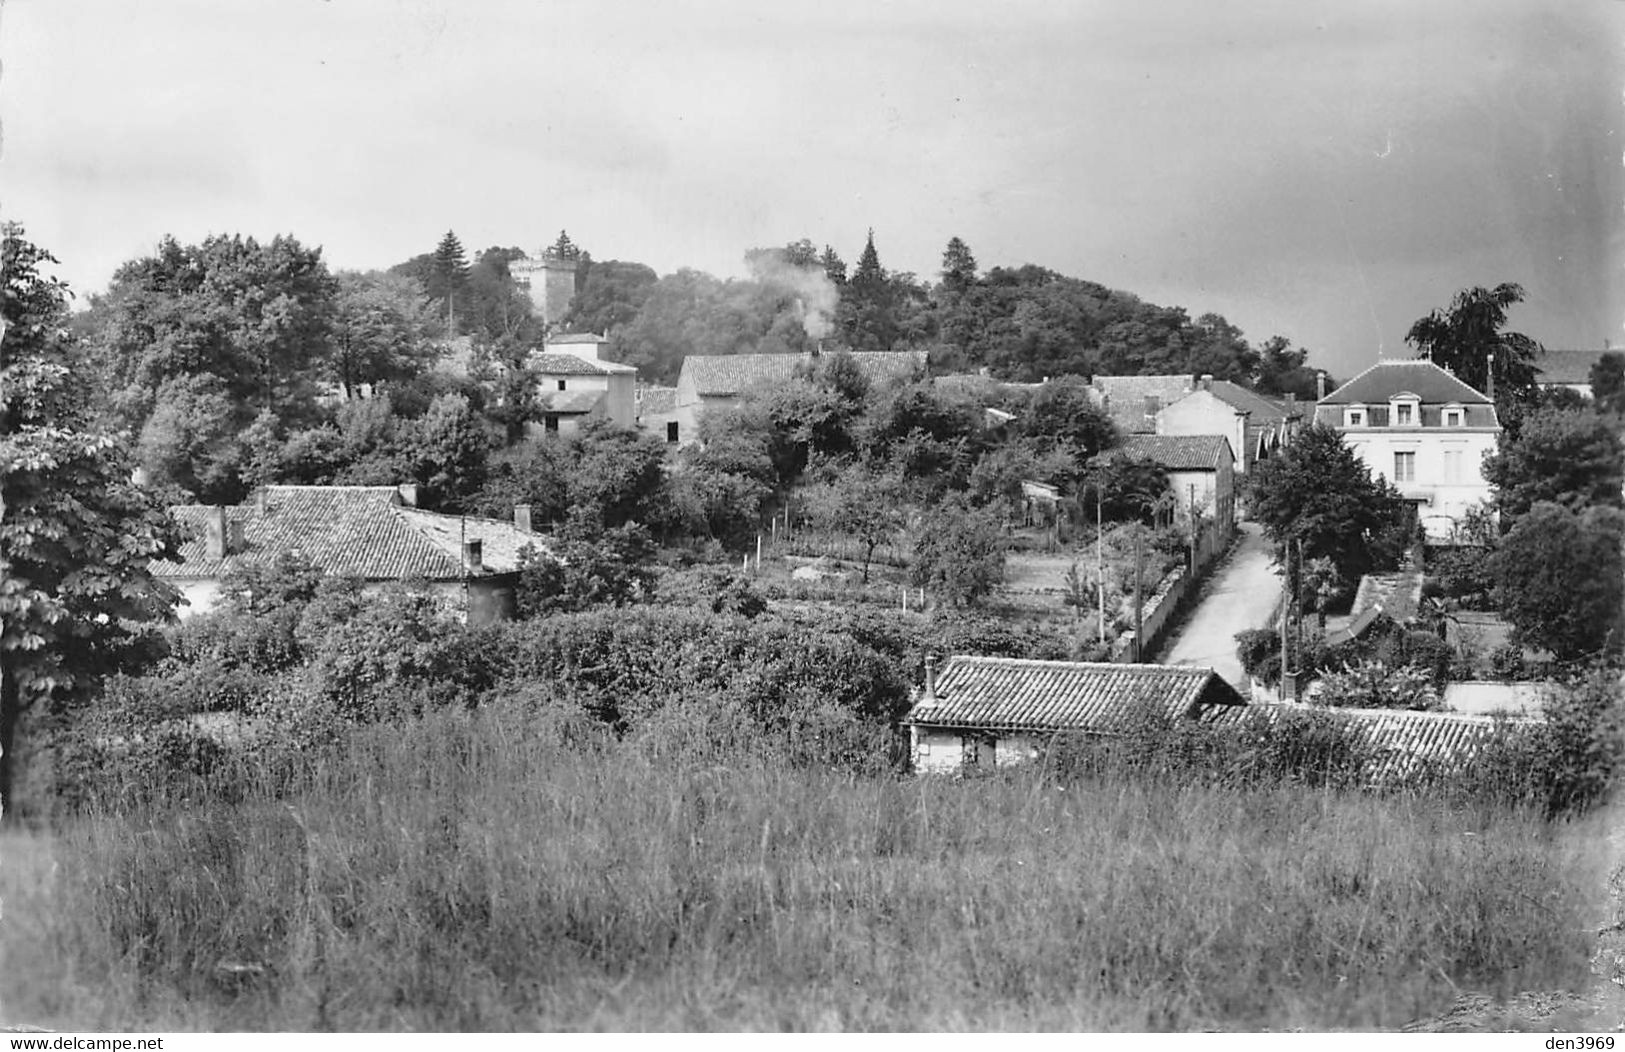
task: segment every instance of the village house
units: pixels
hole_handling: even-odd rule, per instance
[[[1591,369],[1606,354],[1625,354],[1625,351],[1607,348],[1596,350],[1548,349],[1536,359],[1536,385],[1543,389],[1565,389],[1572,390],[1588,399],[1594,397],[1591,382]]]
[[[915,768],[919,772],[962,773],[1024,763],[1042,757],[1052,738],[1061,733],[1112,736],[1124,734],[1149,717],[1211,721],[1218,711],[1245,704],[1239,693],[1211,669],[1154,665],[1068,662],[958,655],[948,659],[939,673],[928,660],[924,688],[917,692],[904,724],[909,727]]]
[[[635,389],[635,409],[636,427],[640,430],[661,438],[669,444],[677,444],[681,436],[676,410],[676,387],[640,385]]]
[[[1152,424],[1155,434],[1190,436],[1221,434],[1229,439],[1235,459],[1234,469],[1237,474],[1246,474],[1258,463],[1289,444],[1304,415],[1290,394],[1285,401],[1275,401],[1230,381],[1216,380],[1210,375],[1203,375],[1195,389],[1165,405],[1155,413]]]
[[[684,360],[678,380],[675,409],[679,441],[685,443],[697,439],[700,419],[705,412],[737,409],[747,391],[762,390],[787,382],[815,367],[819,355],[808,353],[749,354],[689,356]],[[898,352],[846,352],[871,384],[926,374],[927,360],[924,351]]]
[[[1450,543],[1458,525],[1470,511],[1491,500],[1493,493],[1481,470],[1484,455],[1495,450],[1501,429],[1493,400],[1434,363],[1423,359],[1390,359],[1377,362],[1315,405],[1315,424],[1335,429],[1374,474],[1391,482],[1415,507],[1429,542]]]
[[[578,431],[587,421],[601,419],[627,429],[636,425],[635,367],[606,360],[608,338],[595,334],[564,334],[549,338],[539,353],[532,353],[526,363],[537,380],[536,403],[540,422],[530,426],[545,433],[569,434]]]
[[[1165,406],[1184,398],[1193,390],[1192,377],[1187,374],[1166,375],[1097,375],[1091,378],[1089,392],[1094,403],[1106,412],[1122,435],[1155,433],[1157,416]],[[1228,433],[1222,430],[1214,433]]]
[[[1109,452],[1157,464],[1167,472],[1174,522],[1187,531],[1191,530],[1193,515],[1198,532],[1210,528],[1218,539],[1228,538],[1234,529],[1235,513],[1235,482],[1234,459],[1228,439],[1222,435],[1158,435],[1137,434],[1127,436],[1122,444]]]
[[[531,530],[529,506],[516,507],[513,522],[432,513],[416,507],[416,486],[279,486],[265,486],[251,503],[234,507],[189,505],[169,509],[190,536],[180,547],[177,561],[154,561],[152,572],[178,589],[186,601],[181,617],[204,613],[219,605],[224,577],[249,564],[270,562],[281,555],[299,555],[330,575],[358,577],[373,589],[393,581],[419,580],[465,615],[471,624],[511,618],[521,549],[527,545],[546,550]]]

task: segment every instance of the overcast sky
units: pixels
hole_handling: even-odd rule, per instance
[[[1282,333],[1341,376],[1403,347],[1408,324],[1466,286],[1518,281],[1530,294],[1513,325],[1553,348],[1625,344],[1622,4],[1603,0],[1473,0],[1211,3],[1206,0],[1017,3],[519,2],[464,0],[8,0],[0,10],[0,212],[61,258],[60,274],[81,291],[101,291],[120,262],[151,251],[164,233],[192,242],[210,233],[289,234],[322,246],[333,268],[381,268],[430,249],[449,227],[471,252],[497,243],[535,250],[565,229],[595,256],[742,277],[745,249],[808,237],[854,261],[872,225],[884,266],[934,277],[949,236],[965,238],[983,267],[1032,262],[1191,311],[1222,313],[1256,341]]]

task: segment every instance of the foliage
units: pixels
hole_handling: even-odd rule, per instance
[[[1266,534],[1276,546],[1278,561],[1285,545],[1301,542],[1304,559],[1329,558],[1342,578],[1352,582],[1369,572],[1395,565],[1404,545],[1407,508],[1397,491],[1383,479],[1373,479],[1366,466],[1333,429],[1315,426],[1300,433],[1289,448],[1257,465],[1248,483],[1252,516],[1263,525]]]
[[[1078,377],[1063,377],[1043,384],[1018,414],[1017,423],[1020,434],[1033,442],[1035,450],[1041,455],[1052,450],[1063,452],[1079,465],[1119,441],[1109,415],[1090,397],[1088,384]]]
[[[898,475],[881,472],[866,463],[831,464],[831,479],[807,490],[803,499],[815,524],[821,528],[855,538],[863,549],[862,582],[868,584],[870,567],[876,548],[897,538],[907,524],[907,508],[899,499],[902,480]]]
[[[519,615],[526,618],[603,606],[623,606],[641,597],[650,587],[654,549],[646,528],[634,522],[609,527],[588,508],[576,507],[552,538],[549,551],[540,551],[527,544],[520,557],[520,580],[516,596]]]
[[[82,388],[74,388],[63,360],[70,352],[62,325],[66,312],[66,286],[40,273],[54,258],[28,241],[20,227],[4,229],[0,309],[0,613],[0,814],[14,809],[16,733],[23,710],[46,700],[63,704],[86,691],[100,675],[114,671],[144,643],[144,626],[171,618],[177,593],[151,573],[151,560],[172,557],[180,538],[173,520],[151,495],[131,484],[126,442],[88,428]]]
[[[1321,679],[1320,704],[1332,707],[1373,708],[1436,711],[1444,709],[1444,704],[1427,671],[1409,666],[1389,667],[1379,661],[1355,663],[1339,671],[1327,672]]]
[[[955,607],[980,606],[1004,579],[1005,541],[999,524],[988,511],[967,508],[962,501],[950,500],[940,505],[919,533],[914,545],[913,582]]]
[[[1625,506],[1625,449],[1614,426],[1590,409],[1569,410],[1539,409],[1526,414],[1516,436],[1502,433],[1497,452],[1484,458],[1483,474],[1495,489],[1502,529],[1509,529],[1538,502],[1549,501],[1578,512],[1591,505]]]
[[[1153,461],[1133,458],[1118,450],[1092,459],[1081,481],[1073,504],[1077,521],[1087,521],[1094,518],[1097,504],[1102,518],[1109,522],[1154,522],[1173,500],[1166,469]]]
[[[637,319],[652,287],[660,280],[654,269],[640,263],[608,260],[593,261],[587,270],[585,281],[579,293],[572,299],[569,311],[563,321],[564,328],[569,331],[613,334]]]
[[[425,303],[423,289],[414,281],[396,274],[343,272],[337,275],[332,334],[332,355],[327,367],[328,375],[348,394],[363,384],[378,384],[410,380],[428,368],[438,351],[434,341],[438,323]]]
[[[1622,642],[1622,604],[1625,600],[1625,514],[1614,508],[1594,507],[1579,515],[1555,503],[1537,503],[1505,537],[1490,563],[1496,582],[1495,597],[1500,609],[1514,626],[1515,639],[1522,644],[1550,650],[1559,661],[1572,661],[1595,655],[1617,655]]]
[[[1590,368],[1587,379],[1592,391],[1592,397],[1598,410],[1605,413],[1625,414],[1625,353],[1614,352],[1600,355]]]
[[[1503,332],[1509,310],[1524,299],[1524,289],[1515,283],[1503,283],[1491,289],[1475,286],[1456,293],[1447,309],[1434,311],[1413,324],[1405,339],[1417,349],[1418,356],[1430,359],[1479,391],[1493,391],[1497,400],[1514,400],[1533,389],[1537,372],[1536,359],[1543,351],[1537,342],[1521,333]]]

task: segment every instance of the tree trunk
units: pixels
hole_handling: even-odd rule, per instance
[[[15,741],[15,733],[20,713],[20,689],[15,668],[15,657],[10,653],[0,652],[0,822],[9,823],[14,806],[13,796]]]

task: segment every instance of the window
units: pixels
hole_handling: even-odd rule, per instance
[[[1459,449],[1445,449],[1443,453],[1443,464],[1444,482],[1448,484],[1458,484],[1462,482],[1463,451]]]
[[[1394,453],[1394,480],[1396,483],[1415,482],[1415,459],[1416,455],[1414,451],[1399,451]]]
[[[679,424],[675,421],[669,421],[666,426],[666,439],[669,444],[676,444],[679,440]]]
[[[1458,427],[1463,426],[1464,412],[1461,408],[1447,408],[1443,410],[1443,425],[1447,427]]]
[[[1364,407],[1350,407],[1345,410],[1345,426],[1350,427],[1361,427],[1366,426],[1366,416]]]
[[[1395,407],[1396,413],[1395,422],[1396,426],[1412,426],[1414,422],[1414,414],[1415,406],[1410,403],[1398,403]]]
[[[566,380],[560,378],[557,382],[557,390],[562,392],[566,390]]]
[[[930,742],[922,740],[919,745],[918,750],[918,754],[922,756],[929,756],[931,752]]]
[[[544,428],[546,432],[555,433],[559,432],[559,419],[557,415],[549,414],[544,419]]]

